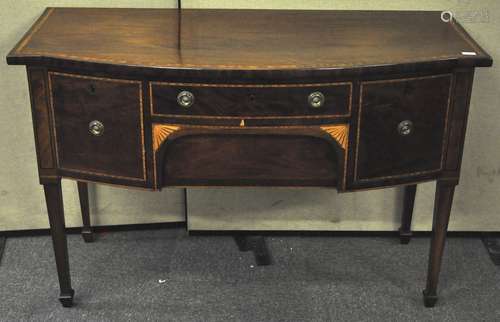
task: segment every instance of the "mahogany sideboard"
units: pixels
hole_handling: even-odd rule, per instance
[[[475,67],[491,67],[492,59],[454,19],[444,19],[440,12],[373,11],[222,10],[48,8],[7,57],[8,64],[27,66],[40,183],[44,186],[60,286],[60,300],[64,306],[72,306],[74,293],[71,287],[60,178],[70,178],[78,181],[84,210],[86,202],[86,181],[155,190],[165,187],[250,186],[322,187],[344,192],[401,185],[406,187],[401,237],[408,237],[416,186],[419,182],[436,181],[435,204],[427,283],[424,293],[425,306],[434,306],[437,300],[437,285],[454,190],[458,183]]]

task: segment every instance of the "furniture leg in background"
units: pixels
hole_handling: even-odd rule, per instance
[[[81,234],[85,242],[90,242],[94,241],[94,236],[91,227],[89,211],[88,187],[88,184],[85,182],[78,181],[77,183],[81,212],[83,225]]]
[[[401,244],[408,244],[413,234],[411,230],[412,217],[414,208],[414,204],[417,186],[418,185],[410,185],[406,187],[405,185],[403,206],[403,210],[401,218],[401,225],[399,229],[399,235]]]
[[[190,227],[188,225],[188,203],[187,188],[183,188],[183,192],[184,210],[184,215],[186,226],[186,227]]]
[[[6,238],[5,236],[0,236],[0,263],[1,265],[2,256],[3,258],[3,253],[5,248]]]
[[[49,220],[54,250],[57,269],[60,288],[60,294],[59,299],[64,307],[71,307],[73,303],[74,291],[71,286],[71,280],[70,275],[67,242],[65,228],[65,224],[63,204],[61,185],[61,180],[59,177],[55,182],[47,183],[43,183],[45,195]]]
[[[251,250],[250,241],[247,235],[236,235],[232,238],[234,238],[235,242],[236,243],[239,250],[239,251],[244,252]]]
[[[492,261],[495,265],[500,266],[500,238],[499,238],[493,234],[489,233],[483,233],[482,240],[489,254]]]
[[[436,184],[436,188],[434,209],[432,235],[431,244],[428,267],[428,272],[426,289],[423,291],[424,301],[424,305],[427,307],[433,307],[437,301],[437,288],[443,253],[445,245],[446,236],[452,204],[455,187],[457,183],[456,181],[438,181]]]
[[[240,235],[235,235],[234,239],[240,251],[244,252],[252,250],[254,254],[256,265],[261,266],[272,265],[272,258],[268,248],[264,236],[253,236],[242,234]]]

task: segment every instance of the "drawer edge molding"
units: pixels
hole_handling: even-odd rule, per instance
[[[153,151],[157,152],[160,147],[165,140],[172,134],[182,128],[180,126],[161,124],[153,124],[152,130],[153,134]],[[348,146],[348,138],[349,126],[346,124],[339,124],[341,125],[321,126],[320,129],[326,132],[346,151]],[[240,128],[245,127],[244,119],[242,119],[240,124]],[[234,129],[239,128],[237,127],[233,127]]]

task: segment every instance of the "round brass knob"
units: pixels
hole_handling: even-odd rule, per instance
[[[178,104],[182,107],[188,108],[189,107],[194,104],[194,96],[191,92],[187,91],[183,91],[178,94],[177,99]]]
[[[408,120],[404,120],[399,123],[397,128],[398,132],[401,136],[407,136],[411,134],[413,130],[413,124],[412,122]]]
[[[89,131],[92,135],[96,136],[100,136],[103,134],[104,130],[104,125],[100,121],[94,120],[89,123]]]
[[[323,106],[325,101],[325,99],[324,95],[320,92],[314,92],[310,94],[308,98],[309,105],[314,108],[319,108]]]

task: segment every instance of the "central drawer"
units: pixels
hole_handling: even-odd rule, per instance
[[[172,186],[178,185],[249,186],[317,186],[332,187],[337,185],[337,176],[338,166],[337,155],[329,142],[321,138],[301,135],[214,133],[195,135],[188,135],[174,140],[166,146],[161,167],[163,185]]]
[[[352,83],[348,82],[313,84],[274,84],[252,85],[228,84],[204,84],[180,83],[150,82],[150,92],[151,114],[160,116],[209,117],[263,118],[267,117],[276,118],[299,117],[336,117],[349,116],[351,109]]]

